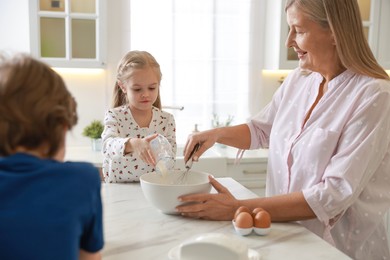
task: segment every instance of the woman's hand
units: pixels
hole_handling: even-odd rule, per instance
[[[126,144],[126,148],[125,149],[126,153],[132,152],[137,157],[144,161],[147,164],[155,166],[156,164],[156,160],[154,154],[150,145],[150,142],[158,136],[158,134],[154,134],[143,138],[130,138]]]
[[[215,128],[210,130],[200,132],[189,135],[187,142],[184,148],[184,158],[186,162],[190,155],[196,144],[200,143],[200,147],[197,152],[194,153],[193,158],[194,161],[198,161],[199,157],[208,149],[213,146],[217,142],[223,144],[241,149],[249,149],[251,144],[251,137],[250,130],[247,124],[243,124],[239,125],[226,127]]]
[[[196,143],[200,145],[198,150],[194,153],[193,157],[193,161],[198,161],[199,158],[204,152],[215,144],[218,138],[217,133],[217,129],[213,129],[204,131],[201,132],[190,134],[185,145],[183,153],[185,162],[188,160],[191,153],[195,147]]]
[[[210,220],[231,220],[234,218],[234,214],[236,210],[239,206],[239,201],[229,192],[227,188],[222,185],[216,180],[213,177],[209,176],[210,184],[215,188],[218,193],[216,194],[197,194],[187,195],[179,197],[180,202],[196,202],[188,205],[178,206],[176,209],[182,216],[194,218],[198,218]]]

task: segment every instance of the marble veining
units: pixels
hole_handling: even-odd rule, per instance
[[[258,236],[254,234],[244,237],[237,235],[230,221],[209,221],[184,218],[177,215],[167,215],[160,212],[148,203],[144,197],[139,183],[130,183],[128,184],[102,184],[102,194],[104,217],[104,225],[105,245],[103,251],[103,259],[114,260],[134,259],[141,260],[160,260],[168,259],[169,250],[192,236],[212,232],[222,233],[237,237],[262,255],[262,260],[273,259],[311,259],[351,259],[303,227],[295,223],[273,223],[271,232],[266,236]],[[256,195],[231,178],[217,178],[221,183],[229,188],[233,195],[239,198],[254,198]]]

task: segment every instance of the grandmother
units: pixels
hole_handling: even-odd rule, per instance
[[[354,259],[390,259],[384,216],[390,205],[390,78],[375,59],[364,36],[359,8],[356,0],[287,0],[285,8],[289,30],[286,46],[295,50],[299,59],[299,67],[290,73],[269,104],[246,124],[209,130],[189,135],[185,149],[185,159],[197,142],[202,145],[193,158],[197,159],[216,142],[243,149],[269,148],[266,190],[266,197],[247,200],[238,200],[224,187],[214,179],[209,179],[219,194],[202,194],[183,196],[180,200],[200,203],[177,207],[178,212],[187,217],[215,220],[231,220],[236,209],[243,205],[253,209],[259,206],[270,213],[273,222],[297,221],[304,226]]]

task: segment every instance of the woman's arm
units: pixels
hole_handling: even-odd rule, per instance
[[[210,177],[210,182],[218,192],[217,194],[198,194],[183,196],[179,198],[182,202],[197,202],[199,203],[176,207],[177,211],[182,215],[187,217],[207,219],[210,220],[231,220],[234,218],[234,214],[238,207],[242,206],[246,206],[252,210],[258,207],[262,208],[270,213],[273,222],[291,221],[311,219],[316,217],[315,215],[304,198],[302,192],[296,192],[278,196],[243,200],[238,200],[229,192],[227,188],[222,185],[212,177]]]
[[[239,205],[244,205],[253,210],[255,207],[260,207],[269,212],[271,216],[273,222],[279,222],[294,221],[311,219],[316,217],[316,216],[306,201],[302,192],[294,192],[286,194],[271,197],[267,197],[245,200],[241,200]]]
[[[223,144],[227,145],[241,149],[249,149],[251,140],[251,137],[249,128],[247,124],[243,124],[230,127],[228,127],[216,128],[217,136],[217,142]]]

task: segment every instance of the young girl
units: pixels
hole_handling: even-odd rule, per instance
[[[113,102],[113,108],[107,111],[104,120],[105,128],[102,135],[104,160],[103,163],[103,174],[106,182],[133,182],[138,181],[141,174],[155,171],[156,161],[149,143],[160,134],[166,137],[172,146],[173,154],[176,154],[176,142],[175,123],[173,115],[161,110],[161,105],[159,88],[162,75],[160,70],[160,66],[155,59],[150,53],[143,51],[130,51],[124,56],[119,64],[117,71],[117,78],[114,89]]]

